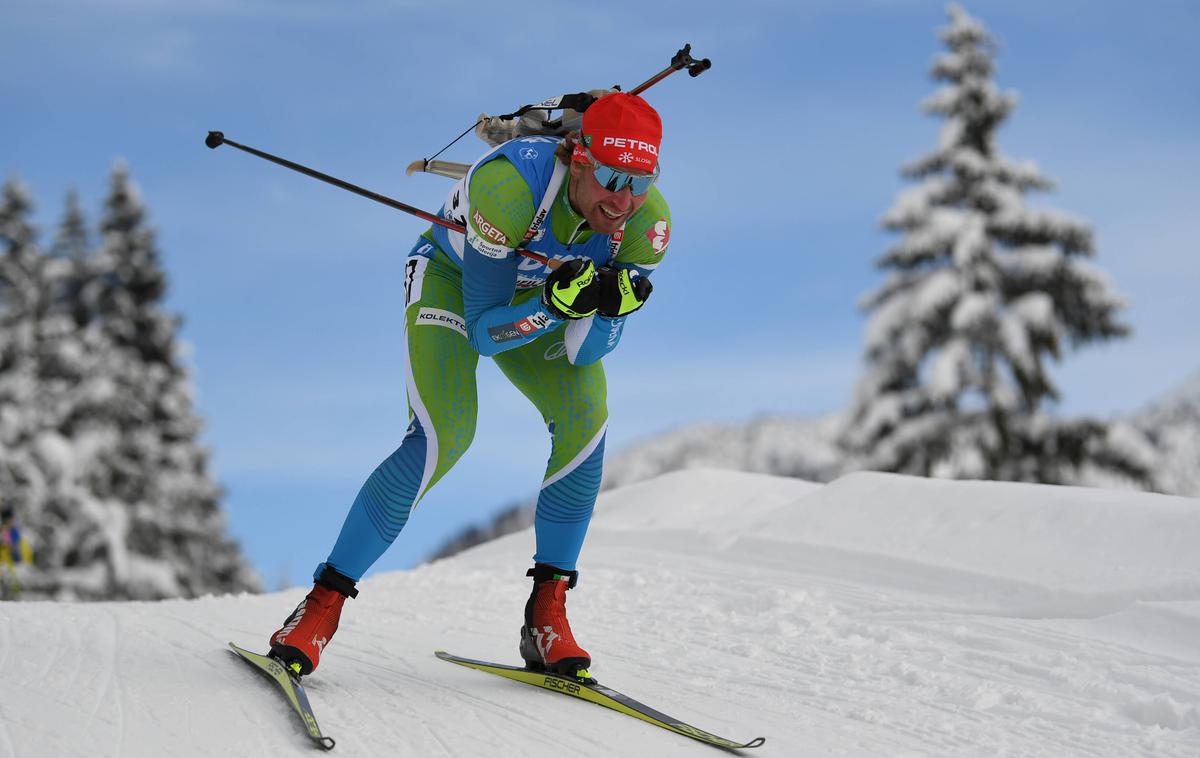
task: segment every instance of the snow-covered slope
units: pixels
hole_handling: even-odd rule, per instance
[[[827,485],[727,471],[699,470],[668,475],[603,495],[571,602],[574,630],[594,655],[597,678],[699,726],[735,739],[767,736],[760,756],[895,755],[1196,756],[1200,750],[1200,501],[1147,494],[1023,485],[933,481],[870,473],[853,474]],[[705,756],[713,749],[591,705],[452,666],[432,657],[435,647],[495,660],[513,660],[532,536],[523,531],[434,564],[366,581],[308,689],[323,728],[338,741],[336,755],[491,756]],[[311,755],[297,725],[264,681],[222,649],[227,639],[258,647],[304,590],[272,595],[124,604],[8,604],[0,609],[0,756]]]

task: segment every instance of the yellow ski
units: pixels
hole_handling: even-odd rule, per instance
[[[243,649],[230,642],[229,647],[237,656],[265,676],[278,684],[287,702],[301,719],[307,734],[317,745],[326,750],[331,750],[336,743],[332,738],[322,735],[305,692],[300,683],[299,676],[285,667],[283,663],[273,658]]]
[[[603,706],[662,728],[707,744],[726,749],[735,750],[759,747],[766,741],[760,736],[744,744],[723,738],[692,726],[660,712],[624,694],[589,679],[578,679],[545,672],[531,671],[524,668],[464,658],[442,651],[436,651],[435,655],[439,658],[459,665],[564,694]]]

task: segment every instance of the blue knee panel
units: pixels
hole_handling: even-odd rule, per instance
[[[574,570],[591,518],[600,487],[605,440],[601,439],[591,454],[572,471],[540,492],[535,515],[535,527],[537,551],[534,557],[535,562],[549,564],[567,571]]]
[[[406,523],[422,480],[426,461],[427,439],[419,421],[414,420],[401,446],[378,466],[361,488],[349,512],[327,563],[340,573],[357,582],[394,541]],[[318,576],[325,564],[317,567]]]

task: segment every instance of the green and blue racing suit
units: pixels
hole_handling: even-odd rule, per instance
[[[580,257],[649,276],[662,261],[670,238],[670,214],[657,187],[614,235],[594,235],[568,200],[569,166],[555,156],[559,138],[527,137],[502,144],[483,156],[449,193],[438,215],[466,227],[466,234],[435,226],[421,235],[406,261],[404,278],[410,424],[401,446],[378,466],[359,491],[326,564],[357,581],[392,543],[425,493],[461,458],[473,440],[477,415],[476,367],[480,356],[490,356],[505,375],[540,412],[551,436],[551,452],[535,510],[536,562],[574,571],[599,490],[608,417],[606,382],[600,359],[618,345],[626,319],[595,316],[563,323],[542,304],[541,293],[551,267],[515,253],[518,244],[552,261]]]

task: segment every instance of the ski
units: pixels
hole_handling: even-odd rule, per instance
[[[322,735],[305,692],[297,676],[276,659],[243,649],[231,642],[229,646],[233,653],[265,676],[279,685],[285,698],[300,718],[305,728],[308,737],[324,750],[332,750],[336,742],[332,738]]]
[[[440,659],[466,667],[575,697],[603,706],[662,728],[707,744],[726,749],[735,750],[759,747],[764,743],[766,738],[758,737],[746,743],[740,743],[717,736],[662,713],[624,694],[589,679],[579,679],[546,672],[531,671],[524,668],[464,658],[442,651],[436,651],[435,655]]]

